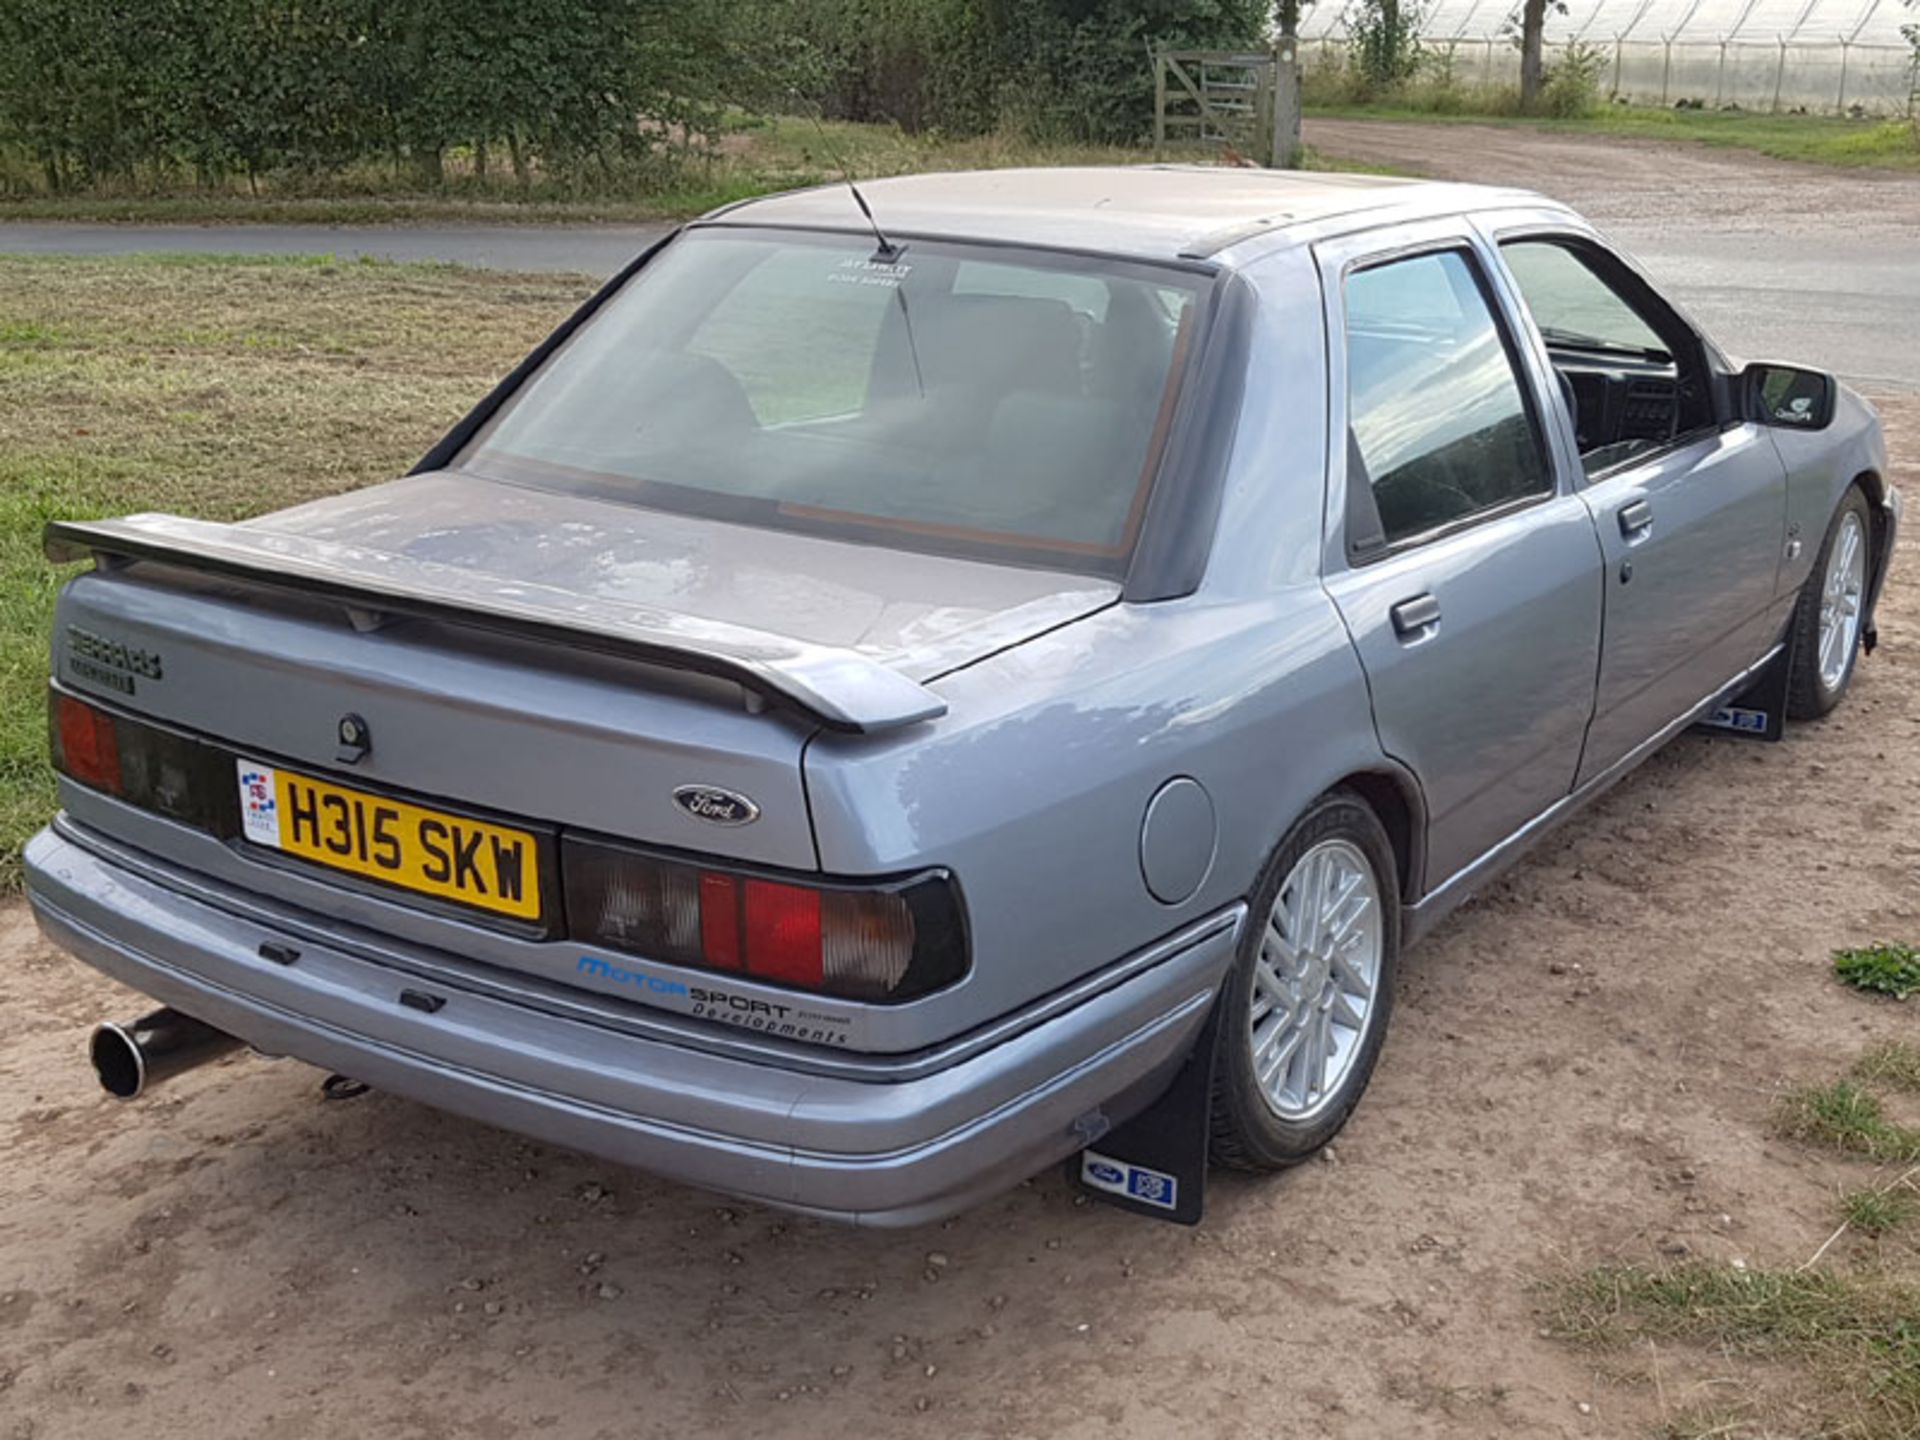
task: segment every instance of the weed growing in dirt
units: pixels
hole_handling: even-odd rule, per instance
[[[1920,991],[1920,951],[1903,944],[1876,944],[1870,946],[1839,950],[1834,953],[1834,965],[1839,978],[1858,989],[1889,995],[1898,1001]]]
[[[1900,1228],[1920,1213],[1920,1197],[1905,1180],[1888,1189],[1855,1191],[1843,1196],[1838,1211],[1845,1224],[1855,1231],[1873,1238],[1879,1238]]]
[[[1920,1093],[1920,1044],[1903,1041],[1888,1041],[1870,1048],[1852,1068],[1853,1077],[1867,1084],[1879,1084],[1911,1093]]]
[[[1844,1434],[1862,1440],[1892,1440],[1920,1433],[1920,1287],[1885,1273],[1731,1269],[1693,1263],[1664,1269],[1609,1265],[1570,1277],[1550,1290],[1550,1316],[1554,1332],[1572,1342],[1611,1346],[1642,1339],[1671,1339],[1787,1361],[1802,1366],[1826,1397],[1820,1434]]]
[[[1847,1079],[1827,1085],[1803,1087],[1784,1096],[1776,1115],[1777,1128],[1785,1137],[1885,1162],[1905,1163],[1920,1160],[1920,1131],[1887,1119],[1878,1098]]]

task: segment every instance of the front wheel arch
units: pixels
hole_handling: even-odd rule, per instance
[[[1878,567],[1878,535],[1874,505],[1866,488],[1857,482],[1849,484],[1829,516],[1810,567],[1797,596],[1789,625],[1790,648],[1786,704],[1787,718],[1799,720],[1817,719],[1831,712],[1848,691],[1871,617],[1870,608]],[[1858,517],[1859,543],[1862,549],[1859,593],[1854,602],[1854,630],[1837,679],[1830,682],[1824,672],[1822,651],[1823,605],[1836,546],[1852,518]]]

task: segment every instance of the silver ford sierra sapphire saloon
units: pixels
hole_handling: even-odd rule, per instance
[[[1187,1139],[1217,1165],[1271,1171],[1315,1153],[1349,1117],[1385,1041],[1399,953],[1542,833],[1697,721],[1766,733],[1839,703],[1873,626],[1900,509],[1873,409],[1821,371],[1734,363],[1577,214],[1533,194],[1435,183],[1193,167],[934,174],[776,196],[711,213],[645,252],[525,359],[403,479],[231,525],[154,514],[49,527],[51,558],[93,561],[60,594],[49,713],[62,810],[25,852],[34,912],[54,942],[166,1007],[93,1036],[93,1063],[118,1096],[239,1043],[670,1178],[810,1213],[891,1226],[930,1220],[1065,1160],[1084,1184],[1170,1207],[1179,1173],[1100,1151],[1185,1084]]]

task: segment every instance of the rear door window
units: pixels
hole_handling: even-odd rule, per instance
[[[1550,493],[1553,476],[1509,339],[1497,318],[1476,262],[1464,251],[1444,250],[1381,263],[1349,273],[1344,286],[1350,462],[1361,465],[1367,484],[1353,491],[1371,502],[1378,518],[1363,515],[1361,527],[1386,546],[1401,545]]]

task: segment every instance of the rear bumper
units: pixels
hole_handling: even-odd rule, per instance
[[[54,942],[117,980],[272,1053],[290,1055],[441,1108],[688,1183],[862,1224],[909,1225],[941,1217],[1032,1174],[1082,1147],[1104,1120],[1116,1124],[1157,1096],[1193,1043],[1232,955],[1242,913],[1236,908],[1194,925],[1163,945],[1164,958],[1071,1008],[944,1068],[905,1079],[831,1077],[643,1038],[442,983],[429,987],[447,1002],[431,1015],[399,1003],[412,978],[359,936],[326,946],[276,928],[255,903],[222,908],[218,889],[184,873],[176,886],[59,822],[30,841],[25,854],[29,896],[41,927]],[[260,956],[265,943],[292,944],[301,957],[290,966]]]

